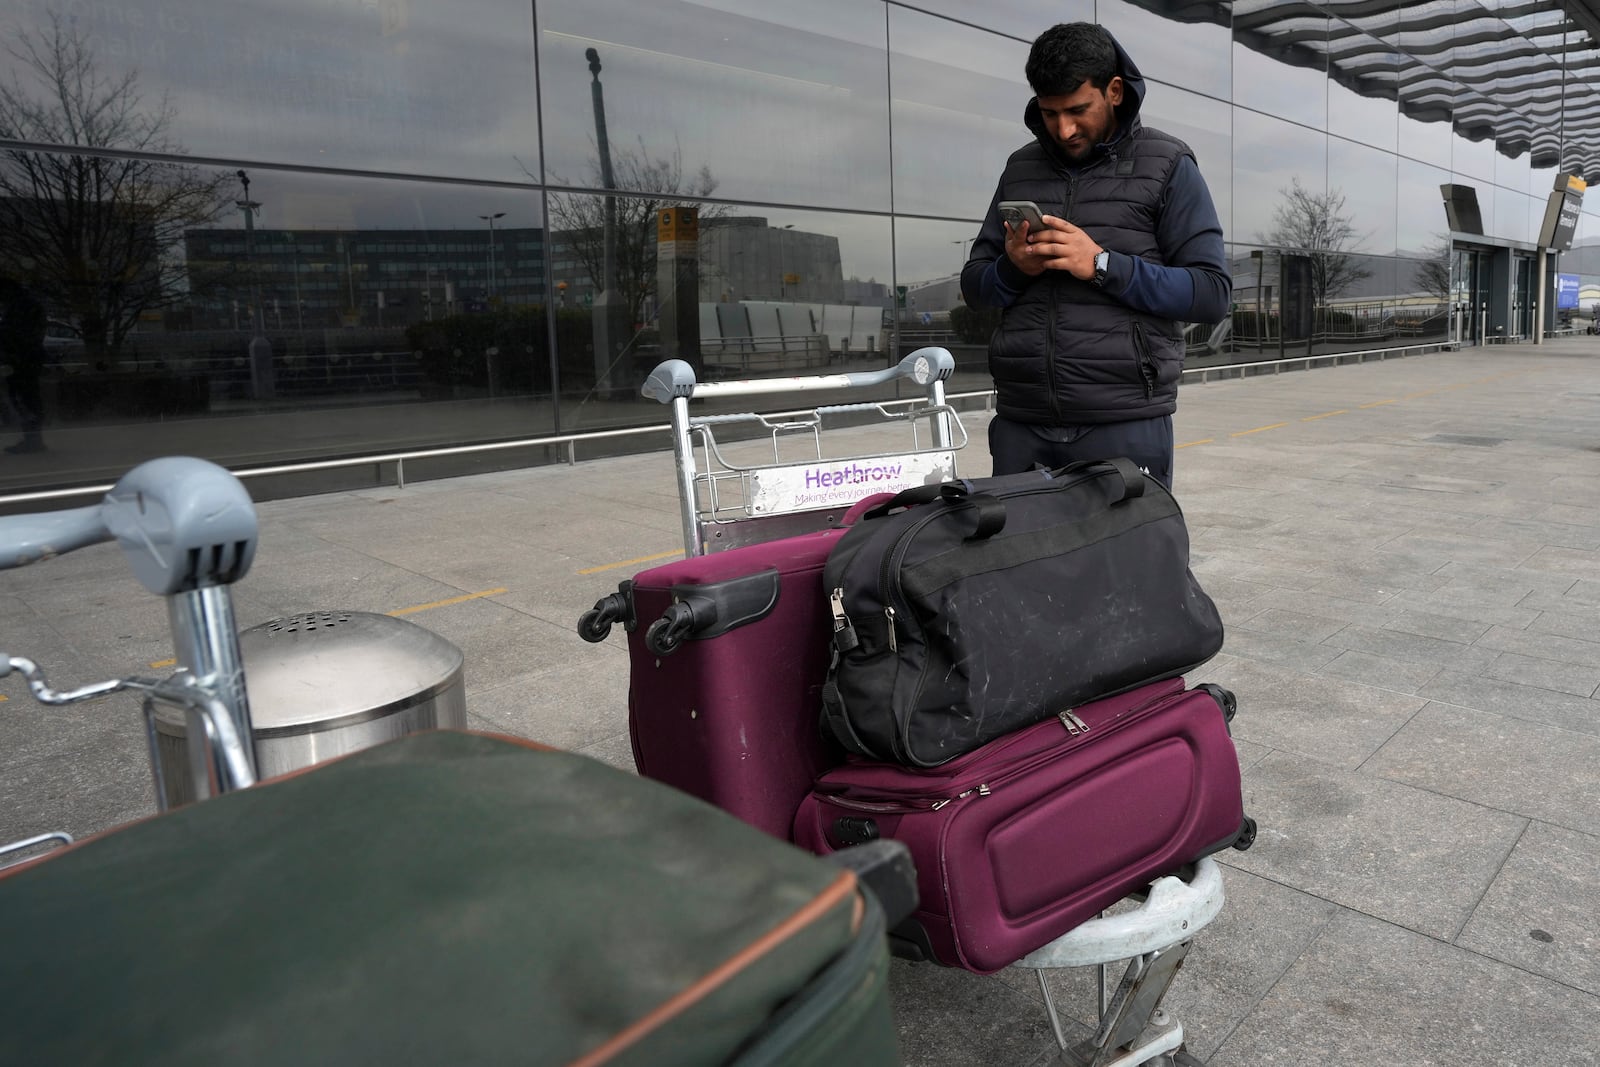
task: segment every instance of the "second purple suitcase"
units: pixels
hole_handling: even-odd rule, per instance
[[[828,551],[844,531],[837,528],[690,558],[639,573],[630,585],[634,623],[628,635],[630,664],[629,727],[636,767],[641,774],[688,792],[775,836],[787,839],[796,809],[819,773],[841,761],[843,754],[824,742],[818,723],[820,691],[827,669],[829,632],[821,575]]]
[[[883,836],[908,844],[917,870],[920,904],[902,937],[939,962],[981,973],[995,972],[1058,938],[1124,896],[1204,855],[1230,846],[1248,848],[1256,828],[1244,814],[1238,760],[1227,726],[1233,695],[1211,684],[1186,690],[1182,679],[1172,679],[1079,707],[995,741],[931,770],[855,759],[823,775],[796,815],[794,841],[822,853]]]

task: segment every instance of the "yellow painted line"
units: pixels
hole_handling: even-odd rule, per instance
[[[618,562],[605,564],[576,571],[580,575],[588,575],[623,567],[658,561],[665,559],[680,557],[683,555],[681,549]]]
[[[1175,447],[1180,449],[1207,444],[1214,443],[1215,438],[1208,438],[1180,444]]]
[[[1348,413],[1348,409],[1341,409],[1311,416],[1302,417],[1300,421],[1313,421]]]
[[[1360,405],[1360,409],[1366,409],[1398,402],[1396,400],[1391,398],[1391,399],[1380,400]]]
[[[1400,399],[1415,399],[1430,396],[1435,394],[1436,390],[1429,390],[1405,395],[1405,396]]]
[[[152,662],[148,666],[153,669],[162,669],[175,666],[177,662],[175,658],[166,659]]]
[[[464,595],[387,612],[388,616],[403,616],[435,608],[452,605],[507,592],[507,588],[501,587],[493,589]]]
[[[1248,430],[1235,432],[1229,435],[1235,437],[1249,435],[1270,430],[1284,427],[1290,424],[1286,422],[1271,424],[1272,425],[1263,426]]]
[[[3,695],[0,695],[0,702],[6,702],[9,698]]]

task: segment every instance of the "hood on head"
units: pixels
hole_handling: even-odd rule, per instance
[[[1118,121],[1117,137],[1121,137],[1138,116],[1145,91],[1145,82],[1137,66],[1115,37],[1108,31],[1117,59],[1118,73],[1124,81],[1124,94],[1122,102],[1115,109]],[[1048,151],[1059,154],[1059,149],[1045,129],[1041,119],[1037,98],[1030,98],[1025,110],[1024,120],[1027,127]]]

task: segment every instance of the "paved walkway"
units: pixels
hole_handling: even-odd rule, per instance
[[[1262,824],[1255,849],[1223,856],[1229,904],[1200,938],[1168,1001],[1189,1028],[1191,1050],[1214,1065],[1600,1064],[1600,701],[1600,338],[1572,339],[1184,386],[1176,489],[1192,530],[1196,570],[1230,627],[1225,652],[1196,675],[1234,688],[1248,808]],[[408,616],[464,648],[472,721],[631,766],[625,729],[626,661],[621,638],[586,645],[573,632],[577,615],[648,560],[681,548],[670,458],[655,454],[263,504],[259,560],[237,591],[241,626],[305,609],[417,610]],[[9,677],[0,689],[0,839],[51,828],[91,833],[150,810],[137,711],[129,699],[43,710]],[[0,578],[0,648],[41,660],[61,686],[144,669],[169,655],[163,606],[141,593],[114,549],[105,545]],[[1054,1042],[1031,973],[984,977],[897,962],[892,987],[908,1064],[1047,1064]],[[1062,1000],[1081,1024],[1091,1017],[1092,975],[1063,975]],[[986,473],[981,443],[963,455],[965,474]],[[967,420],[980,443],[982,415]]]

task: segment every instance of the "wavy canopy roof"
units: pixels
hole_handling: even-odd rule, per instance
[[[1396,101],[1404,114],[1422,121],[1451,121],[1459,134],[1475,141],[1493,140],[1498,151],[1510,158],[1532,157],[1533,167],[1577,171],[1593,184],[1600,176],[1600,0],[1511,0],[1501,3],[1472,0],[1330,0],[1316,4],[1298,0],[1233,0],[1230,19],[1236,41],[1283,62],[1326,71],[1330,77],[1360,95]],[[1138,0],[1152,10],[1181,21],[1228,24],[1229,4],[1207,0]]]

